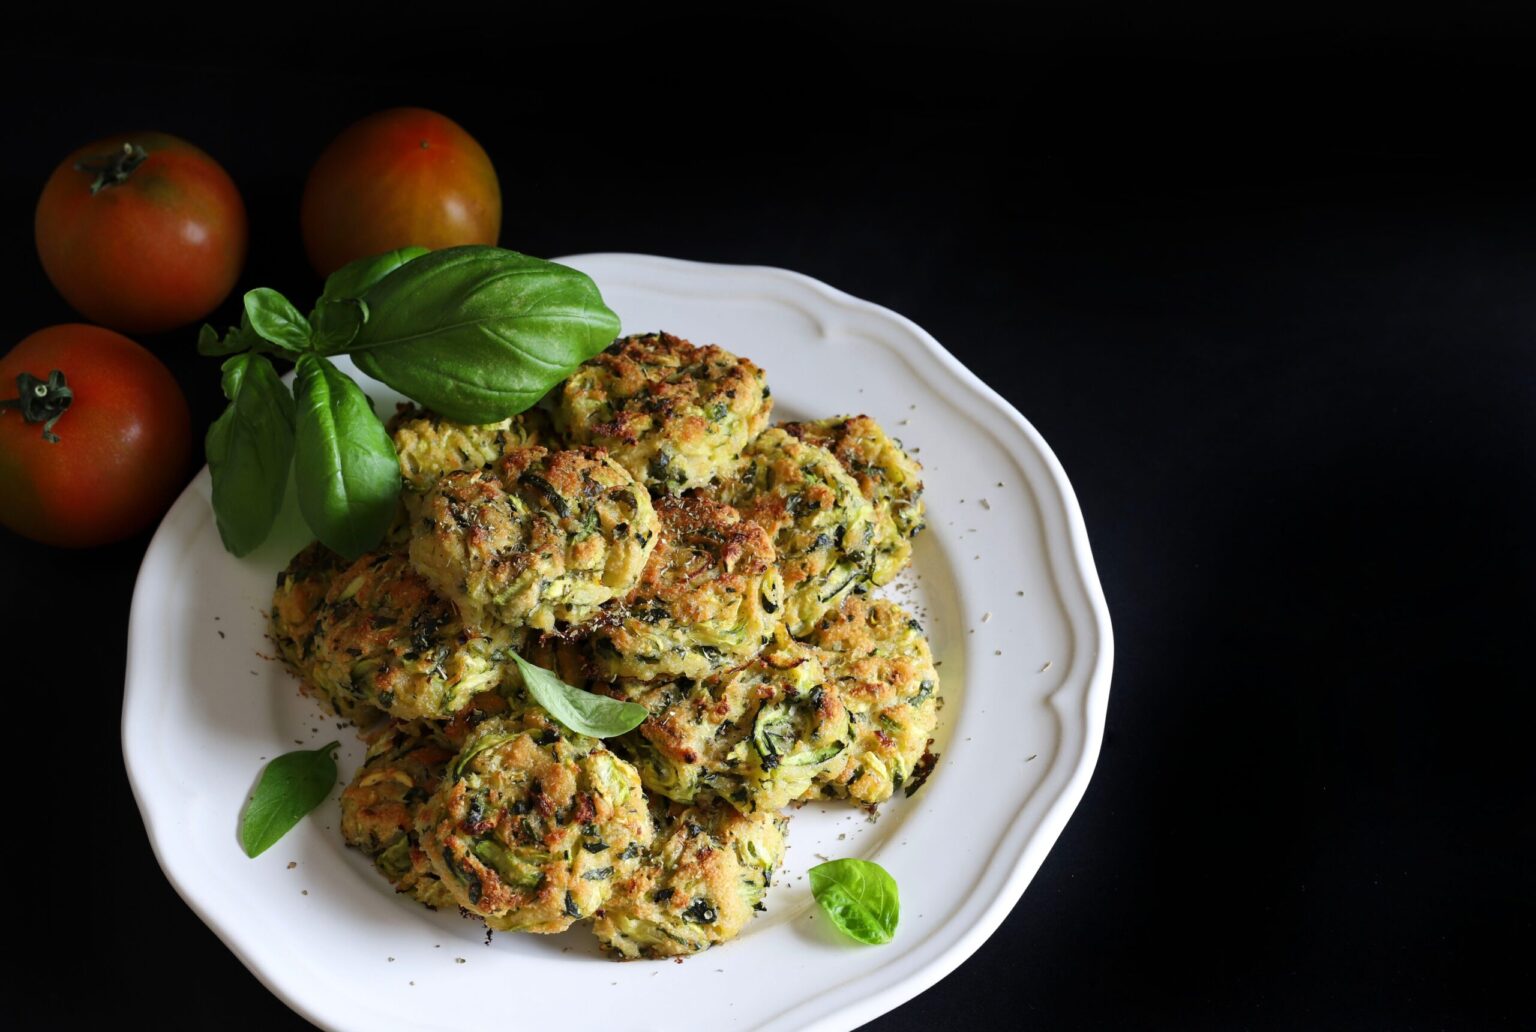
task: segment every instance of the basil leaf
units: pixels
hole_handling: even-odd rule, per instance
[[[340,268],[325,280],[321,301],[355,298],[361,298],[367,290],[401,266],[429,252],[428,248],[412,246],[398,249],[382,254],[356,260]]]
[[[244,311],[251,333],[287,352],[297,353],[308,350],[311,345],[311,332],[309,324],[298,310],[277,291],[263,287],[248,291],[244,296]]]
[[[346,350],[369,317],[369,310],[365,302],[358,298],[322,298],[309,317],[313,341],[317,349],[324,354],[335,354]]]
[[[525,686],[533,699],[561,724],[576,733],[599,738],[612,737],[630,731],[646,719],[647,711],[643,706],[584,691],[567,684],[552,673],[528,662],[514,652],[512,656],[521,674]]]
[[[265,767],[243,817],[240,832],[241,845],[248,857],[254,858],[278,841],[306,815],[324,801],[337,781],[337,768],[331,752],[340,746],[334,741],[320,749],[295,751],[275,758]]]
[[[212,501],[219,533],[226,549],[239,557],[250,553],[267,537],[281,507],[294,450],[294,402],[287,386],[280,380],[271,362],[264,356],[249,353],[232,356],[222,366],[222,385],[230,404],[206,432],[205,450],[212,480]]]
[[[312,353],[300,356],[296,369],[297,432],[295,467],[299,507],[308,526],[326,546],[348,558],[355,558],[378,544],[394,517],[401,482],[398,461],[392,441],[360,387],[328,360]]]
[[[584,361],[610,344],[620,329],[619,318],[604,305],[594,281],[577,270],[492,246],[464,246],[432,252],[405,264],[379,281],[364,295],[372,314],[349,348],[358,368],[451,420],[477,424],[494,422],[527,409]]]
[[[251,329],[248,317],[243,314],[239,327],[231,327],[221,340],[217,332],[211,325],[205,324],[201,327],[197,344],[197,351],[202,355],[220,357],[248,350],[262,341]]]
[[[899,898],[897,885],[893,877],[876,862],[846,858],[823,863],[809,869],[813,895],[836,927],[855,940],[872,945],[888,943],[893,938],[899,919]]]

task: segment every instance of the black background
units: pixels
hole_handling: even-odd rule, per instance
[[[242,289],[267,284],[302,299],[315,293],[298,235],[298,193],[311,160],[342,126],[380,107],[413,103],[449,113],[485,144],[506,194],[503,244],[538,255],[623,250],[794,268],[911,316],[1018,407],[1056,449],[1080,497],[1115,628],[1117,659],[1104,750],[1087,796],[1007,923],[959,970],[871,1028],[1530,1027],[1532,761],[1528,724],[1536,586],[1536,77],[1530,19],[1465,4],[1441,15],[1346,16],[1035,13],[1008,25],[998,10],[865,19],[804,11],[758,21],[707,15],[559,22],[444,11],[439,27],[249,19],[231,29],[150,27],[133,15],[12,29],[0,44],[6,152],[0,172],[4,341],[73,317],[36,265],[30,217],[42,181],[65,152],[104,133],[138,126],[183,134],[217,157],[243,189],[254,232]],[[177,898],[155,864],[121,767],[118,722],[128,599],[148,535],[87,553],[44,549],[0,530],[8,707],[18,716],[7,870],[23,904],[10,939],[28,950],[19,1003],[63,1026],[113,1016],[175,1027],[300,1027]],[[192,330],[146,339],[185,386],[199,435],[219,406],[216,363],[194,357]],[[486,1025],[498,994],[448,1005],[470,1025]]]

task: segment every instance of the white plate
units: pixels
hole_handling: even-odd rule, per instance
[[[871,823],[858,809],[820,804],[798,810],[791,821],[787,865],[762,914],[737,941],[682,962],[607,962],[582,928],[557,936],[499,935],[487,946],[480,925],[397,897],[361,856],[340,842],[334,797],[258,860],[246,859],[236,842],[238,816],[265,758],[340,738],[343,785],[362,754],[353,733],[301,696],[262,635],[275,573],[308,537],[289,506],[270,542],[242,561],[223,552],[212,518],[206,469],[167,514],[145,557],[132,603],[122,741],[130,779],[159,862],[178,892],[263,983],[308,1020],[335,1029],[441,1029],[462,1032],[466,1005],[482,1028],[676,1028],[678,999],[716,1028],[849,1029],[897,1006],[954,969],[999,925],[1037,870],[1086,788],[1100,747],[1111,671],[1111,631],[1078,506],[1056,457],[1022,416],[909,320],[798,274],[770,268],[719,266],[632,255],[591,255],[562,260],[591,274],[629,332],[662,329],[746,355],[767,369],[779,419],[867,412],[916,452],[924,465],[929,528],[917,541],[913,579],[896,594],[921,614],[938,658],[945,702],[935,749],[943,755],[931,780],[913,799],[896,799]],[[893,944],[868,948],[840,938],[816,909],[803,872],[826,856],[876,858],[901,885],[902,919]],[[380,385],[364,381],[383,412],[398,399]]]

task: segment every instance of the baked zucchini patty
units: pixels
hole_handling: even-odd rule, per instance
[[[656,544],[657,520],[648,492],[620,466],[595,448],[555,451],[537,447],[514,450],[483,470],[446,474],[423,499],[409,551],[418,570],[476,624],[492,620],[514,627],[527,626],[546,631],[582,623],[604,603],[632,590]]]
[[[725,499],[772,536],[785,588],[785,621],[792,635],[804,635],[821,615],[868,579],[875,536],[874,510],[833,454],[817,444],[798,439],[780,428],[765,430],[746,452],[746,468],[724,490]]]
[[[677,493],[729,477],[740,467],[742,450],[767,424],[772,402],[763,371],[751,362],[715,346],[698,347],[669,333],[652,333],[622,338],[578,368],[559,390],[554,407],[555,425],[573,443],[599,446],[656,493]]]
[[[827,772],[809,796],[845,796],[866,804],[882,803],[911,779],[931,740],[938,719],[939,679],[928,642],[918,622],[901,607],[887,600],[854,595],[823,617],[806,641],[816,647],[830,683],[835,685],[848,712],[853,735],[839,770]]]
[[[657,836],[638,870],[620,883],[598,914],[592,928],[605,947],[623,959],[670,957],[696,953],[736,937],[762,907],[762,900],[783,858],[786,819],[772,810],[744,814],[724,802],[686,806],[661,799],[651,808]]]
[[[758,524],[743,520],[733,507],[696,495],[660,497],[653,503],[660,522],[659,540],[638,584],[610,620],[601,621],[591,640],[592,664],[604,679],[701,678],[748,661],[767,645],[782,620],[783,586],[770,537]]]
[[[479,425],[457,423],[414,405],[401,405],[389,422],[388,428],[398,456],[405,493],[418,495],[427,491],[443,476],[450,472],[475,470],[499,460],[511,449],[550,444],[554,436],[547,417],[541,410],[532,409],[495,423]]]
[[[888,583],[909,563],[912,539],[925,527],[921,466],[870,417],[862,415],[807,422],[782,423],[782,428],[797,438],[828,449],[858,485],[863,496],[873,505],[875,525],[870,579],[876,586]]]
[[[268,632],[281,657],[292,672],[301,679],[306,694],[317,694],[343,717],[350,720],[363,715],[357,711],[358,704],[348,692],[343,699],[331,699],[327,693],[309,683],[309,672],[312,665],[316,626],[328,591],[337,573],[350,565],[347,560],[316,541],[299,551],[277,576],[272,603],[269,611]],[[355,722],[368,723],[367,718]]]
[[[849,719],[835,687],[827,683],[820,663],[810,649],[781,635],[749,665],[707,680],[623,681],[609,687],[592,685],[646,706],[651,715],[636,729],[616,740],[616,747],[633,756],[646,788],[683,804],[720,797],[745,813],[776,811],[808,791],[816,777],[841,768],[850,733]]]
[[[515,716],[486,719],[476,727],[449,766],[442,782],[418,815],[417,831],[430,863],[459,904],[498,930],[558,932],[599,910],[618,882],[631,876],[652,839],[652,826],[639,777],[634,768],[593,739],[568,733],[539,708],[531,708]]]
[[[477,694],[497,687],[511,661],[504,651],[516,647],[520,635],[500,626],[483,631],[465,624],[452,603],[437,593],[415,570],[401,550],[365,554],[333,577],[317,616],[304,677],[344,714],[363,703],[401,719],[449,718]]]
[[[407,894],[434,909],[457,905],[420,848],[414,824],[422,805],[437,788],[455,751],[422,722],[396,722],[390,723],[370,745],[367,757],[341,796],[341,832],[347,844],[362,851],[398,892]]]

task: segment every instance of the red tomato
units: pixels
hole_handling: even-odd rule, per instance
[[[48,327],[27,337],[0,361],[0,490],[0,523],[23,535],[48,544],[86,548],[128,537],[149,526],[164,512],[185,482],[191,443],[190,413],[183,393],[166,367],[152,353],[115,332],[83,323]],[[30,408],[17,405],[20,374],[30,374],[29,389],[42,391]],[[56,369],[72,397],[65,403],[45,385]],[[46,420],[56,413],[59,418],[45,432]]]
[[[419,108],[399,108],[379,112],[347,128],[326,148],[309,174],[301,204],[302,231],[311,264],[322,277],[353,260],[408,246],[420,246],[432,249],[469,244],[496,245],[501,225],[501,196],[495,171],[483,148],[456,123],[439,114]]]
[[[125,332],[150,333],[176,328],[204,318],[229,294],[241,271],[247,248],[246,210],[233,181],[213,159],[191,144],[165,133],[141,132],[106,138],[72,153],[56,168],[44,188],[35,213],[35,238],[41,262],[56,288],[84,317]]]

